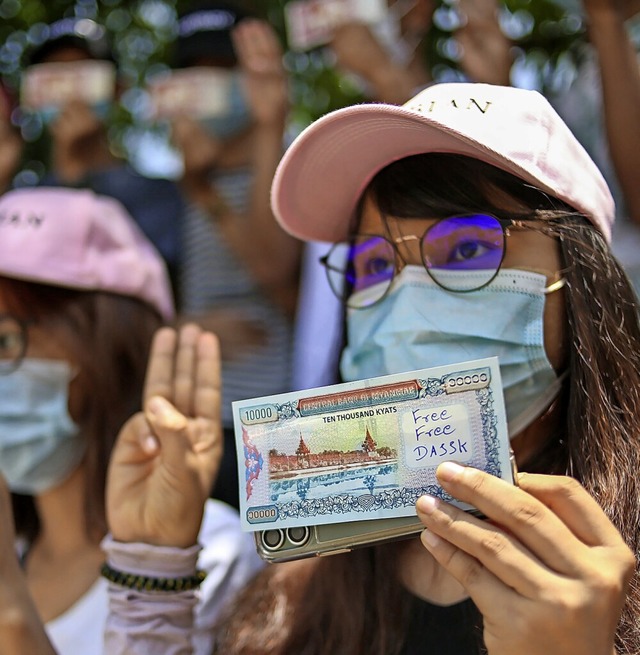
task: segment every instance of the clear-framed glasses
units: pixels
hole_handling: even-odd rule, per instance
[[[350,308],[366,308],[380,301],[387,293],[397,272],[405,262],[398,250],[398,243],[414,240],[419,241],[422,263],[433,281],[445,290],[462,293],[476,291],[486,286],[496,277],[504,259],[506,247],[506,237],[510,226],[522,224],[519,220],[499,218],[488,214],[469,214],[439,219],[427,228],[422,236],[403,236],[394,241],[379,235],[355,235],[349,243],[338,243],[333,246],[327,255],[319,259],[325,268],[330,286],[335,295]],[[367,290],[366,294],[357,293]]]
[[[0,314],[0,375],[4,375],[12,372],[17,369],[25,355],[28,341],[27,322],[12,315],[8,314]]]

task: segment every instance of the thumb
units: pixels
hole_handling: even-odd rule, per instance
[[[187,433],[188,419],[181,413],[166,399],[160,396],[151,396],[145,406],[145,416],[153,432],[159,440],[162,458],[172,463],[177,463],[183,461],[187,451],[191,450],[191,444]]]
[[[139,463],[153,457],[157,454],[158,447],[157,440],[151,432],[149,425],[143,413],[139,412],[129,418],[121,428],[110,459],[111,463],[110,468],[114,467],[114,463]]]

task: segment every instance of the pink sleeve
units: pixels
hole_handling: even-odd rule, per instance
[[[194,653],[192,642],[194,611],[198,599],[196,592],[169,593],[165,592],[141,592],[114,584],[109,582],[109,615],[106,626],[104,652],[110,655],[190,655]],[[128,544],[117,542],[108,537],[101,543],[109,564],[119,570],[154,577],[182,577],[194,574],[200,546],[185,549],[152,546],[145,544]]]
[[[214,641],[213,627],[221,611],[265,564],[257,555],[252,535],[240,531],[239,514],[223,503],[209,499],[206,504],[199,539],[200,544],[187,549],[151,546],[146,544],[117,542],[109,537],[105,538],[102,545],[110,565],[119,570],[152,577],[182,577],[192,575],[197,568],[205,571],[207,575],[199,590],[191,592],[170,593],[162,592],[140,592],[109,583],[109,614],[106,626],[104,652],[113,655],[211,655]]]

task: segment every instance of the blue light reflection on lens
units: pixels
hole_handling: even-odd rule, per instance
[[[351,245],[348,268],[349,281],[354,291],[359,291],[383,282],[388,282],[393,278],[395,267],[394,251],[392,245],[383,237],[365,237]]]
[[[495,273],[501,264],[504,252],[504,236],[502,227],[496,218],[487,215],[478,214],[467,216],[446,218],[435,223],[424,235],[422,249],[425,265],[433,274],[437,275],[437,269],[448,270],[463,270],[486,271],[491,274]]]

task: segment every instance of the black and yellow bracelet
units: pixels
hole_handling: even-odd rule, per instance
[[[198,570],[194,575],[176,578],[157,578],[120,571],[111,567],[108,563],[104,563],[101,568],[101,575],[108,580],[117,585],[140,591],[173,592],[190,591],[198,588],[206,577],[206,572]]]

